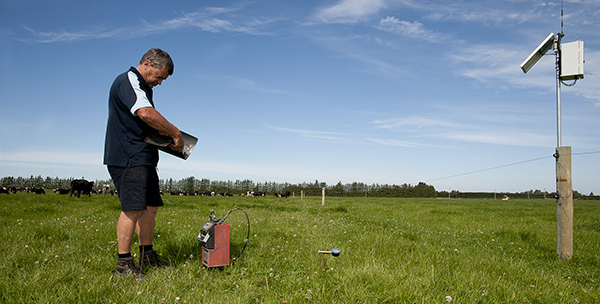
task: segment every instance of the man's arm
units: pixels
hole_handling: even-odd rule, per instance
[[[137,110],[136,114],[147,124],[158,131],[166,134],[172,137],[174,141],[170,148],[178,152],[182,152],[184,145],[184,141],[181,134],[180,130],[172,124],[165,118],[155,109],[151,107],[144,107]]]

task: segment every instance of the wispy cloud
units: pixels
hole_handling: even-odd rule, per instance
[[[446,148],[449,142],[463,142],[510,146],[543,147],[552,146],[554,142],[553,136],[533,133],[507,127],[488,128],[482,131],[480,124],[469,125],[430,119],[411,118],[404,120],[375,121],[374,124],[379,124],[378,129],[385,129],[397,132],[398,136],[388,133],[371,132],[369,137],[356,134],[324,131],[288,128],[269,125],[264,125],[270,129],[293,134],[302,139],[326,142],[337,144],[374,145],[410,148],[424,147],[437,148]]]
[[[193,12],[185,13],[171,19],[155,22],[150,22],[142,19],[138,24],[134,25],[115,28],[107,28],[103,26],[99,26],[84,30],[70,31],[64,29],[52,31],[47,31],[37,30],[27,26],[23,27],[29,35],[18,39],[40,43],[67,42],[83,40],[112,38],[125,39],[136,37],[140,37],[157,34],[189,28],[194,28],[213,33],[228,32],[241,33],[255,35],[265,35],[269,33],[262,31],[265,25],[275,22],[275,19],[252,17],[254,18],[244,18],[232,13],[240,9],[238,8],[221,8],[212,7]]]
[[[92,39],[100,39],[114,37],[119,37],[123,31],[122,29],[115,29],[111,30],[97,29],[88,30],[76,32],[70,32],[63,29],[58,31],[41,31],[33,29],[27,26],[22,26],[29,35],[17,39],[24,41],[30,41],[40,43],[67,42]]]
[[[321,9],[315,14],[315,18],[321,21],[329,23],[354,23],[359,21],[366,17],[369,17],[376,14],[382,9],[386,7],[385,1],[381,0],[343,0],[332,6]]]
[[[509,125],[504,125],[500,121],[496,126],[490,125],[490,121],[484,122],[473,117],[470,118],[464,117],[456,119],[466,120],[462,123],[440,119],[417,117],[408,117],[384,120],[376,120],[372,122],[376,129],[380,129],[401,132],[404,134],[409,134],[414,138],[420,138],[426,144],[418,144],[407,142],[392,140],[381,140],[376,142],[383,144],[402,146],[420,145],[421,146],[434,146],[442,140],[477,143],[514,146],[522,146],[543,147],[553,145],[553,141],[552,136],[533,133],[513,128]],[[481,125],[488,125],[487,129],[482,130]]]
[[[505,132],[481,131],[472,130],[468,132],[449,132],[440,134],[441,137],[467,142],[515,146],[540,147],[551,147],[556,141],[554,137],[550,135],[543,135],[519,131],[517,130],[506,130]]]
[[[382,120],[374,120],[372,123],[376,129],[400,129],[404,130],[407,128],[423,129],[428,128],[439,127],[444,128],[455,127],[463,127],[465,126],[456,123],[433,118],[415,117],[403,117],[401,118],[390,119]]]
[[[274,130],[295,134],[302,139],[319,141],[337,144],[371,145],[402,147],[412,148],[417,147],[439,147],[439,146],[426,143],[422,143],[414,141],[409,141],[390,138],[380,138],[368,136],[367,137],[363,137],[357,134],[313,130],[295,129],[288,128],[269,125],[264,125],[267,127]]]
[[[215,8],[211,8],[200,11],[186,13],[179,17],[153,24],[147,23],[147,29],[152,32],[166,31],[184,28],[198,28],[204,31],[216,33],[223,32],[236,32],[250,34],[259,34],[259,27],[272,21],[265,19],[257,19],[253,18],[248,20],[237,15],[235,17],[227,15],[227,13],[235,11],[235,9]],[[217,15],[226,15],[221,17],[214,17]]]
[[[494,1],[482,1],[478,2],[468,1],[457,1],[440,3],[439,1],[385,0],[341,0],[335,4],[318,10],[315,15],[315,19],[329,23],[354,23],[368,19],[387,9],[409,9],[414,11],[423,13],[423,18],[432,21],[455,21],[477,23],[487,25],[500,24],[504,22],[518,23],[522,23],[538,17],[544,13],[546,8],[552,6],[545,3],[538,4],[539,9],[532,9],[528,11],[515,11],[509,3]]]
[[[471,43],[455,50],[447,55],[457,66],[455,73],[462,76],[475,79],[479,82],[499,87],[514,88],[535,87],[555,90],[556,84],[553,78],[549,78],[548,72],[554,70],[554,55],[550,52],[536,64],[536,68],[531,70],[525,75],[519,67],[523,61],[535,47],[535,43],[528,45],[518,45],[490,43],[486,44],[475,44]],[[593,102],[595,106],[600,106],[600,94],[596,93],[600,90],[600,76],[597,72],[600,68],[600,51],[590,51],[586,49],[584,54],[585,58],[584,72],[586,77],[573,87],[565,87],[563,91],[575,94]]]
[[[482,24],[484,25],[501,24],[505,22],[518,23],[522,23],[535,18],[539,17],[540,12],[534,12],[530,11],[526,12],[520,12],[508,11],[504,9],[493,9],[489,7],[489,3],[482,5],[477,5],[477,3],[470,3],[468,4],[463,4],[460,6],[436,6],[436,11],[426,16],[425,18],[434,21],[445,21],[449,20]],[[470,7],[470,9],[465,9],[466,5]]]
[[[417,147],[442,147],[438,145],[427,144],[414,142],[413,142],[394,139],[374,138],[370,137],[365,139],[368,141],[381,145],[387,146],[404,147],[408,147],[412,148]]]
[[[412,38],[420,39],[433,42],[440,42],[442,35],[431,30],[426,29],[424,25],[417,21],[409,22],[411,21],[399,20],[398,18],[389,16],[384,19],[381,19],[380,23],[376,28],[387,32]]]
[[[345,133],[324,131],[312,130],[300,129],[296,129],[274,126],[266,124],[265,126],[270,129],[294,134],[299,137],[305,139],[324,141],[335,143],[347,143],[355,140],[351,139],[351,134]]]
[[[519,67],[522,61],[526,58],[530,51],[527,47],[508,44],[499,44],[494,42],[490,43],[463,43],[460,48],[456,48],[446,56],[456,65],[455,74],[474,79],[484,84],[492,85],[496,87],[535,87],[552,88],[552,82],[545,79],[546,70],[542,69],[537,69],[528,73],[526,78]],[[546,56],[549,58],[544,58],[539,62],[551,61],[550,56]]]

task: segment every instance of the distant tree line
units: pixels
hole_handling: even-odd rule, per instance
[[[437,194],[435,188],[422,182],[415,186],[407,184],[400,185],[376,184],[369,185],[361,182],[356,182],[344,184],[341,181],[334,185],[328,185],[324,182],[320,182],[317,180],[313,183],[306,182],[297,184],[269,182],[254,182],[248,179],[232,181],[212,181],[208,179],[197,179],[194,177],[188,177],[178,181],[171,179],[159,181],[164,192],[171,192],[184,191],[187,193],[204,193],[208,192],[240,194],[250,192],[272,194],[289,192],[299,196],[302,192],[305,196],[321,196],[324,187],[327,196],[342,197],[426,197],[434,198]]]
[[[538,190],[531,190],[523,192],[471,192],[449,191],[436,191],[434,186],[421,182],[416,185],[404,184],[400,185],[378,184],[368,184],[361,182],[356,182],[343,184],[341,181],[334,185],[328,185],[324,182],[315,181],[311,183],[307,182],[297,184],[270,182],[255,182],[249,179],[232,181],[211,180],[206,178],[198,179],[193,176],[177,180],[171,178],[159,180],[161,190],[167,193],[173,192],[202,193],[212,192],[219,193],[230,193],[236,195],[249,192],[257,193],[261,192],[270,195],[289,191],[299,196],[302,191],[305,196],[321,196],[324,187],[327,196],[338,197],[391,197],[414,198],[429,198],[498,199],[507,197],[511,199],[555,199],[556,193]],[[4,177],[0,179],[0,186],[6,187],[15,183],[24,187],[41,188],[48,190],[54,190],[59,188],[68,189],[72,186],[70,182],[78,178],[41,177],[33,175],[27,178],[21,177]],[[573,198],[578,199],[600,200],[600,196],[593,193],[585,195],[573,190]],[[109,185],[114,190],[111,180],[94,180],[94,190],[100,190],[103,185]]]
[[[270,182],[255,182],[249,179],[232,181],[225,181],[205,179],[198,179],[194,176],[177,180],[171,178],[159,180],[161,190],[166,193],[174,192],[197,193],[230,193],[236,195],[250,192],[272,194],[289,192],[299,196],[302,191],[305,196],[321,196],[324,187],[327,196],[340,197],[413,197],[432,198],[436,197],[437,193],[434,187],[421,182],[415,186],[407,184],[398,185],[380,184],[373,184],[369,185],[361,182],[355,182],[342,185],[341,181],[334,185],[328,185],[324,182],[316,180],[312,183],[307,182],[298,184]],[[43,188],[47,190],[54,190],[60,188],[69,189],[72,181],[77,178],[42,177],[33,175],[28,178],[20,177],[4,177],[0,179],[0,186],[5,187],[15,184],[25,187]],[[112,190],[114,187],[111,180],[94,180],[94,190],[100,190],[103,185],[110,185]]]
[[[75,180],[75,178],[68,178],[66,179],[57,177],[53,178],[49,177],[43,178],[40,176],[34,177],[33,174],[30,178],[18,177],[4,177],[0,179],[0,186],[5,187],[12,185],[18,185],[24,187],[33,188],[56,189],[60,188],[69,189],[71,186],[71,181]]]

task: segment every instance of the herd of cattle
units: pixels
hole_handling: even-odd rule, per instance
[[[58,188],[53,191],[59,194],[69,194],[70,198],[74,195],[79,198],[82,195],[87,196],[91,196],[92,193],[97,194],[109,194],[114,195],[116,191],[112,191],[110,185],[103,185],[102,190],[94,190],[94,182],[83,179],[72,180],[70,189]],[[41,194],[46,194],[44,188],[26,187],[18,185],[10,185],[7,187],[0,187],[0,194],[5,194],[21,192]],[[189,193],[185,191],[178,191],[176,192],[171,192],[170,195],[187,196],[233,196],[235,195],[227,192],[203,192],[195,191]],[[257,196],[266,196],[266,192],[255,192],[249,191],[245,193],[241,193],[240,196],[256,197]],[[285,193],[275,193],[274,196],[286,198],[291,195],[290,191],[286,191]]]
[[[0,194],[6,194],[19,192],[32,193],[41,194],[45,194],[45,189],[43,188],[27,187],[15,186],[11,186],[9,187],[1,187],[0,190]]]
[[[93,189],[94,182],[92,182],[82,179],[72,180],[70,189],[58,188],[53,191],[59,194],[68,194],[71,196],[75,195],[79,198],[82,194],[85,196],[91,196],[92,193],[100,193]],[[28,187],[24,187],[20,185],[10,185],[7,187],[0,187],[0,194],[5,194],[21,192],[30,193],[42,194],[46,194],[45,188]],[[111,188],[107,185],[105,185],[102,190]],[[103,191],[102,193],[108,194]]]

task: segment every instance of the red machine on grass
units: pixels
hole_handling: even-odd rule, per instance
[[[242,208],[237,208],[228,212],[226,216],[222,219],[216,217],[213,209],[211,212],[210,220],[203,225],[197,239],[202,245],[202,264],[209,268],[222,267],[230,265],[230,225],[224,222],[231,212],[238,210],[244,211],[248,222],[248,235],[244,242],[244,246],[238,256],[233,259],[234,261],[241,256],[247,245],[249,239],[250,229],[250,224],[248,215]]]

